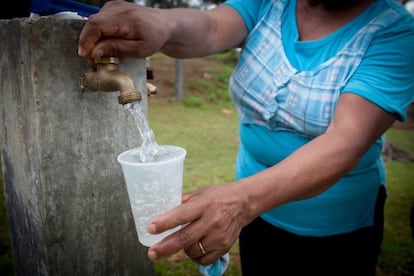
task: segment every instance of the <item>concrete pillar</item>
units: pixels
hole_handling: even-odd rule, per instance
[[[139,144],[137,129],[133,120],[117,101],[118,92],[81,92],[79,74],[89,67],[86,60],[77,56],[77,39],[83,24],[83,20],[42,17],[36,20],[24,19],[0,20],[0,141],[5,191],[16,275],[153,275],[153,264],[146,258],[146,249],[138,242],[120,165],[116,161],[117,154]],[[129,60],[120,65],[119,69],[131,75],[139,91],[146,92],[146,69],[144,60]],[[143,94],[142,105],[146,111],[146,98]]]

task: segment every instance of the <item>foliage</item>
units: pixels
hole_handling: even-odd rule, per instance
[[[216,104],[226,108],[232,108],[233,104],[228,89],[228,81],[239,55],[236,50],[232,49],[216,55],[212,57],[218,65],[206,68],[202,78],[191,78],[186,81],[186,85],[188,90],[192,91],[192,95],[190,97],[186,97],[185,104],[188,106],[201,106],[203,102],[207,104]],[[197,100],[194,98],[200,98]]]
[[[159,144],[174,144],[186,148],[188,153],[185,162],[184,185],[184,192],[190,192],[208,185],[226,183],[234,180],[234,163],[238,148],[238,120],[236,112],[223,113],[223,104],[227,103],[219,98],[224,96],[220,94],[212,99],[201,94],[220,86],[226,87],[230,70],[238,57],[237,52],[228,51],[211,57],[216,64],[201,68],[207,72],[207,82],[205,75],[198,76],[186,81],[187,89],[186,94],[192,104],[188,105],[172,101],[167,97],[154,97],[149,99],[148,117],[153,131]],[[383,273],[378,275],[399,275],[398,268],[410,259],[414,259],[414,242],[411,237],[408,219],[410,208],[414,200],[414,162],[403,162],[394,160],[387,164],[388,184],[388,196],[385,212],[385,224],[384,241],[379,262],[379,267]],[[155,266],[157,276],[179,275],[196,276],[200,275],[194,263],[183,254],[158,261]],[[3,195],[0,193],[0,275],[12,275],[11,247],[7,224],[6,209]],[[391,129],[386,133],[386,138],[400,148],[414,155],[414,131]],[[163,62],[169,58],[162,55],[156,55],[152,61],[156,80],[162,77],[171,77],[171,65]],[[230,251],[231,263],[225,276],[240,276],[240,263],[238,255],[238,247],[236,243]],[[234,111],[234,106],[229,106],[230,111]],[[2,182],[0,176],[0,187],[2,190]],[[193,88],[188,87],[190,81]],[[169,88],[174,86],[169,82]],[[156,67],[157,63],[163,66]],[[198,62],[197,68],[201,67]]]
[[[187,107],[201,107],[203,104],[203,100],[198,97],[188,96],[190,97],[186,97],[184,101],[184,105]]]
[[[225,117],[220,112],[220,108],[215,104],[206,104],[198,108],[187,108],[179,103],[154,99],[149,100],[149,117],[151,126],[159,143],[174,143],[185,147],[188,151],[188,157],[185,162],[184,185],[184,191],[189,192],[207,185],[218,183],[225,183],[234,180],[234,159],[237,153],[238,135],[236,114]],[[414,200],[414,162],[403,162],[394,160],[387,164],[388,184],[388,197],[385,212],[385,225],[384,240],[378,266],[382,276],[389,275],[400,275],[398,269],[407,261],[414,258],[414,242],[411,237],[408,219],[411,205]],[[167,275],[177,275],[198,276],[199,274],[195,265],[187,257],[160,260],[156,264],[156,275],[162,276]],[[400,148],[414,155],[414,131],[405,131],[390,129],[387,133],[387,139]],[[225,275],[230,276],[241,276],[237,244],[231,250],[231,266]]]
[[[401,266],[406,262],[410,260],[414,260],[414,242],[409,224],[409,216],[412,204],[414,203],[414,162],[400,161],[394,160],[387,164],[387,201],[385,211],[384,240],[381,255],[379,261],[379,267],[385,271],[391,271]],[[414,154],[414,131],[410,130],[390,129],[386,134],[386,139],[405,151],[412,155]]]

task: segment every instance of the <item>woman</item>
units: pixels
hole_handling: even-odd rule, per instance
[[[407,106],[413,101],[414,35],[413,17],[394,0],[255,0],[229,0],[215,9],[205,12],[187,9],[164,10],[141,7],[121,1],[108,2],[99,13],[90,17],[79,38],[79,56],[91,58],[114,55],[142,58],[159,51],[173,57],[186,58],[205,56],[242,45],[243,52],[230,80],[230,91],[240,115],[240,147],[236,164],[238,180],[233,183],[215,185],[183,196],[183,204],[178,207],[155,218],[148,227],[150,232],[158,233],[179,225],[188,224],[183,229],[150,248],[148,252],[149,259],[156,260],[182,249],[197,263],[205,265],[212,263],[229,250],[239,237],[243,275],[300,275],[304,273],[319,275],[374,275],[383,234],[383,210],[385,199],[385,171],[381,156],[384,132],[397,120],[404,120]]]

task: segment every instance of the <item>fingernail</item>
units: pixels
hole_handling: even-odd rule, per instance
[[[150,260],[155,261],[157,260],[157,255],[153,250],[149,250],[148,252],[148,256]]]
[[[84,56],[84,51],[82,47],[78,47],[78,55],[80,56]]]
[[[156,225],[152,223],[150,223],[147,228],[148,232],[152,234],[155,234],[156,232]]]

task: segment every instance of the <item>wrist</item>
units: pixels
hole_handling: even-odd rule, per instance
[[[256,194],[257,193],[256,189],[255,184],[250,181],[250,180],[246,178],[247,179],[242,179],[237,183],[240,196],[244,212],[245,222],[246,224],[250,222],[255,219],[255,218],[261,214],[259,205],[260,203],[260,199],[258,202],[257,198],[258,198]]]

